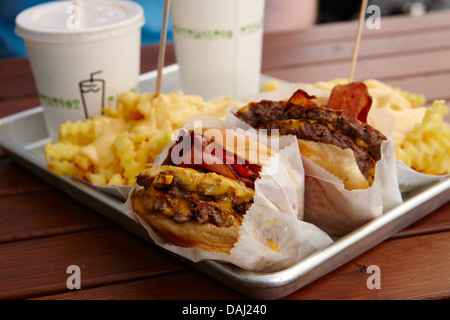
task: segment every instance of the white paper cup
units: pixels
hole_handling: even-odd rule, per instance
[[[136,3],[129,1],[98,1],[85,1],[82,6],[73,5],[72,1],[56,1],[35,6],[20,13],[16,19],[16,33],[24,39],[31,65],[50,137],[54,140],[58,140],[58,129],[60,124],[69,121],[83,120],[92,116],[101,114],[104,107],[113,106],[121,93],[128,90],[138,91],[138,79],[140,71],[140,60],[141,28],[144,23],[143,9]]]
[[[261,68],[263,28],[265,0],[172,0],[172,24],[176,59],[179,64],[181,87],[185,94],[198,94],[207,99],[222,96],[229,96],[234,99],[241,100],[259,91]]]

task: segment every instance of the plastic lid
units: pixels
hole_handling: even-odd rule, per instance
[[[100,1],[95,0],[91,1],[84,1],[81,7],[74,5],[72,1],[57,1],[45,3],[32,7],[21,12],[16,18],[16,26],[15,30],[16,34],[27,40],[31,40],[39,42],[58,43],[66,43],[84,41],[97,40],[121,35],[142,27],[145,21],[142,7],[138,4],[131,1],[119,0]],[[83,8],[84,16],[84,20],[80,19],[81,8]],[[84,24],[80,25],[81,20]]]

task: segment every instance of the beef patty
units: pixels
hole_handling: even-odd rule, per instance
[[[356,161],[363,175],[367,178],[373,170],[377,161],[381,158],[381,144],[386,138],[383,134],[371,126],[356,119],[343,114],[341,110],[332,110],[322,106],[301,106],[290,103],[286,101],[274,101],[265,100],[258,102],[253,102],[236,112],[234,115],[256,129],[267,129],[270,135],[272,129],[278,129],[281,135],[286,135],[291,134],[296,136],[300,139],[315,141],[334,145],[343,149],[350,148],[353,150]]]

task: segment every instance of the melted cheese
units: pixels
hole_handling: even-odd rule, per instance
[[[141,192],[145,192],[145,208],[138,208],[142,211],[146,211],[155,212],[166,216],[172,218],[177,212],[187,216],[191,214],[190,203],[189,199],[178,197],[152,187],[151,189]],[[221,213],[222,225],[225,227],[240,225],[242,219],[241,219],[233,214],[234,211],[231,203],[206,201],[205,202],[213,204],[214,206],[222,208]],[[194,193],[190,194],[190,198],[195,198],[199,199],[199,194]]]
[[[254,189],[247,188],[244,184],[214,173],[203,173],[193,169],[170,166],[161,166],[159,167],[151,167],[146,169],[140,173],[141,178],[144,178],[151,183],[145,192],[145,206],[151,211],[163,214],[169,217],[173,217],[177,212],[187,216],[191,213],[190,206],[193,198],[201,200],[220,208],[222,223],[224,227],[240,225],[243,218],[237,215],[233,207],[253,200]],[[184,191],[189,192],[188,197],[184,198],[168,192],[163,188],[172,184],[177,178],[177,183],[181,184]],[[221,200],[215,201],[209,201],[205,200],[205,196],[219,196]]]
[[[176,197],[169,194],[153,188],[148,192],[146,193],[145,202],[145,206],[151,210],[157,211],[159,213],[169,217],[173,217],[177,211],[178,212],[184,215],[189,215],[191,211],[190,210],[190,206],[188,200]]]
[[[159,182],[161,178],[157,177],[161,175],[172,175],[180,180],[186,191],[198,193],[207,196],[222,196],[221,202],[227,202],[239,204],[253,200],[254,190],[246,187],[243,183],[233,180],[212,172],[208,173],[202,173],[190,168],[183,168],[172,166],[162,166],[158,167],[147,168],[139,174],[147,179]]]
[[[116,138],[117,134],[112,132],[110,132],[101,136],[95,140],[91,143],[81,148],[80,149],[79,154],[87,157],[97,166],[105,168],[109,166],[114,160],[114,155],[111,148],[112,144]]]
[[[272,239],[268,239],[267,242],[267,246],[271,249],[276,252],[279,252],[280,249],[278,244],[273,240]]]

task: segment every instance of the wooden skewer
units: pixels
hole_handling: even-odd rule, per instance
[[[164,3],[164,10],[163,23],[160,40],[160,44],[158,57],[157,72],[156,86],[155,93],[158,97],[161,91],[162,74],[162,70],[164,66],[165,50],[166,47],[167,31],[168,18],[169,14],[171,0],[165,0]]]
[[[348,81],[349,83],[353,81],[354,74],[355,70],[359,47],[362,30],[363,23],[365,19],[365,16],[368,0],[362,0],[362,4],[361,5],[359,18],[358,27],[355,41],[353,53],[351,66],[350,73]]]

